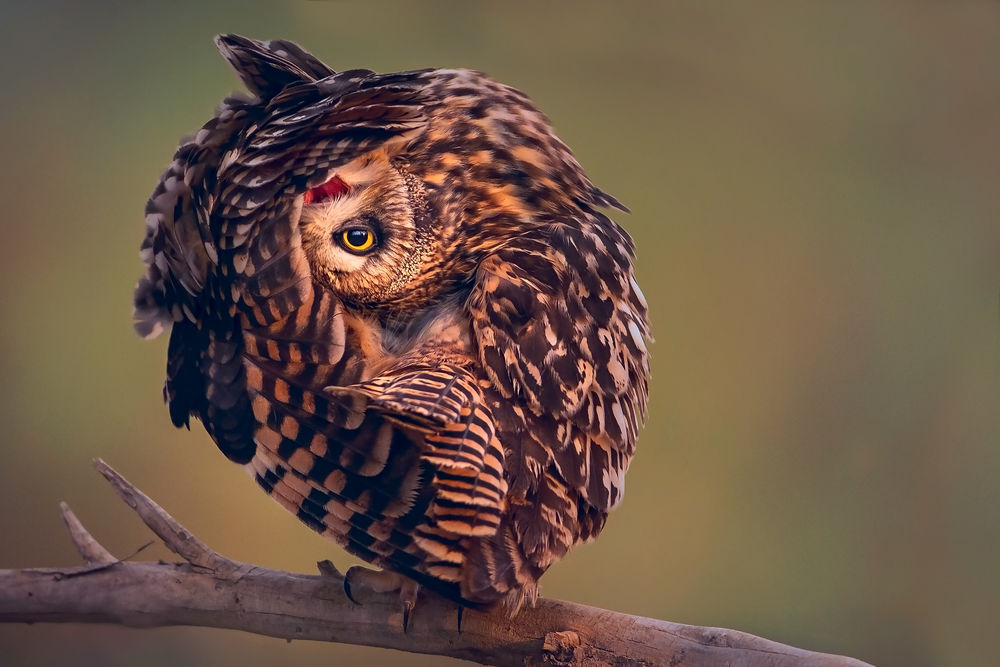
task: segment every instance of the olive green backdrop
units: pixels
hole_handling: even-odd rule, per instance
[[[650,417],[628,480],[627,496],[598,543],[579,548],[543,579],[544,594],[677,622],[732,627],[812,649],[848,653],[882,665],[987,665],[1000,601],[1000,316],[1000,5],[994,2],[564,3],[373,2],[81,3],[5,2],[0,10],[0,308],[0,424],[0,567],[53,566],[78,562],[58,519],[57,502],[65,499],[114,554],[127,555],[150,535],[88,465],[94,456],[104,457],[218,551],[240,560],[305,572],[326,557],[345,567],[349,558],[286,514],[219,454],[201,428],[173,430],[160,398],[166,340],[144,343],[132,335],[130,315],[146,199],[182,135],[194,132],[238,82],[211,45],[211,36],[224,31],[297,40],[336,68],[408,69],[429,66],[475,67],[524,90],[546,111],[595,181],[633,208],[617,217],[637,239],[639,280],[649,299],[655,342]],[[118,665],[437,664],[445,661],[361,648],[274,640],[232,632],[181,628],[140,631],[98,626],[0,626],[0,661],[10,665]],[[170,558],[161,546],[140,557]]]

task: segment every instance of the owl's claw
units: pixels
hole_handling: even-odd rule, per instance
[[[414,601],[408,600],[402,600],[403,614],[403,618],[402,622],[404,635],[408,630],[408,628],[410,615],[414,607]],[[402,590],[401,595],[402,597]]]
[[[345,575],[343,582],[343,586],[344,592],[346,596],[352,603],[360,605],[361,603],[352,596],[351,589],[350,579]],[[347,573],[350,574],[350,568]]]
[[[398,590],[402,607],[402,625],[404,633],[408,630],[410,619],[417,600],[419,585],[410,579],[392,571],[384,570],[375,570],[361,566],[351,566],[344,575],[344,590],[347,597],[356,604],[361,604],[352,596],[352,586],[357,585],[364,586],[378,593],[385,593]]]
[[[403,578],[400,588],[400,597],[403,608],[403,630],[405,634],[408,629],[410,617],[412,612],[415,607],[419,589],[419,584],[407,578]]]

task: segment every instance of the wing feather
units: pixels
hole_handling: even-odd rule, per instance
[[[503,434],[505,441],[519,443],[520,450],[510,461],[511,494],[529,500],[511,509],[514,532],[524,555],[543,570],[578,540],[593,538],[603,525],[604,517],[622,499],[624,474],[628,466],[646,404],[648,368],[645,341],[649,335],[644,302],[632,276],[633,246],[627,234],[600,212],[581,208],[572,217],[539,225],[485,259],[479,266],[476,284],[468,303],[482,363],[497,390],[491,408],[514,411],[498,421],[522,426]],[[504,405],[524,402],[525,408]]]

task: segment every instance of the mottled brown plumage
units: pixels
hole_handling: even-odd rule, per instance
[[[176,426],[198,418],[226,456],[245,466],[267,492],[302,521],[368,562],[407,576],[467,605],[505,600],[513,609],[534,596],[539,577],[573,545],[594,538],[622,496],[623,483],[647,401],[646,305],[632,275],[633,244],[627,234],[599,210],[622,205],[596,188],[526,95],[470,70],[427,70],[381,75],[361,70],[336,73],[292,43],[222,36],[217,44],[254,96],[229,98],[195,137],[182,145],[147,205],[147,232],[141,253],[149,269],[136,288],[136,328],[146,338],[171,330],[164,394]]]

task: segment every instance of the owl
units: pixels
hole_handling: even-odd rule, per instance
[[[266,493],[307,525],[381,571],[351,568],[346,581],[400,589],[408,611],[420,586],[470,607],[504,603],[511,614],[536,597],[539,577],[575,545],[595,538],[618,503],[646,407],[649,369],[647,306],[633,274],[634,243],[603,210],[626,207],[594,185],[527,95],[471,70],[430,69],[388,74],[360,70],[336,72],[293,43],[223,35],[216,44],[252,94],[228,98],[194,137],[183,142],[146,206],[146,232],[140,253],[147,270],[135,290],[135,327],[147,339],[169,331],[164,396],[173,425],[199,420],[225,456],[244,467]]]

